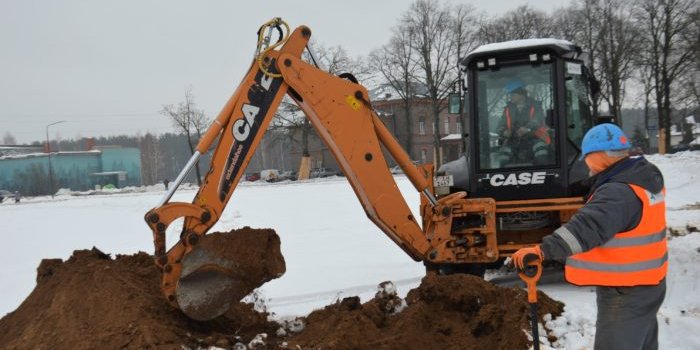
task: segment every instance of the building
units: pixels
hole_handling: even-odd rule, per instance
[[[130,148],[99,146],[86,151],[56,152],[47,153],[24,149],[17,147],[4,147],[0,156],[0,189],[11,191],[18,191],[23,195],[32,195],[49,194],[60,188],[68,188],[72,190],[83,190],[94,189],[97,185],[102,186],[111,185],[115,187],[136,186],[141,186],[141,154],[139,148]]]
[[[400,143],[407,151],[412,159],[421,163],[427,163],[440,164],[457,159],[464,151],[464,130],[460,114],[449,114],[446,107],[439,114],[438,130],[436,130],[430,101],[426,96],[427,90],[419,84],[413,88],[418,93],[409,101],[410,121],[406,116],[405,102],[394,89],[385,85],[370,91],[373,106],[380,117]],[[440,146],[436,150],[434,142],[436,132],[440,140]],[[440,158],[440,162],[435,161]]]

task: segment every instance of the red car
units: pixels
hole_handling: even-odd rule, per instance
[[[261,176],[260,177],[260,173],[252,173],[248,174],[245,174],[245,178],[243,178],[247,181],[255,181],[260,180]]]

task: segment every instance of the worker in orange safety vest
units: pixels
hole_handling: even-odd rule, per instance
[[[591,174],[592,186],[584,206],[565,224],[543,239],[542,244],[518,250],[512,257],[513,264],[522,268],[526,255],[533,255],[540,259],[566,260],[565,275],[567,281],[576,285],[596,286],[597,302],[597,317],[594,349],[636,350],[643,349],[658,349],[658,334],[657,313],[664,299],[666,288],[665,278],[668,264],[666,237],[665,191],[663,176],[657,167],[641,156],[628,157],[629,142],[623,131],[615,124],[601,124],[592,128],[585,134],[582,144],[582,154]]]
[[[509,103],[504,107],[503,114],[498,127],[498,132],[501,138],[500,160],[501,166],[510,163],[522,163],[526,161],[532,161],[536,164],[546,164],[554,162],[551,136],[545,122],[541,104],[529,96],[524,82],[519,79],[513,79],[506,84],[505,89],[510,97]]]

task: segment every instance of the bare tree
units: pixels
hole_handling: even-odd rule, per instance
[[[150,133],[148,133],[139,139],[139,146],[141,153],[141,174],[143,183],[147,185],[151,185],[166,179],[159,179],[163,176],[158,172],[162,162],[162,156],[159,145],[158,138]]]
[[[698,10],[698,3],[693,0],[644,0],[639,3],[637,9],[637,18],[644,28],[645,49],[641,51],[650,67],[653,79],[653,90],[656,102],[659,121],[659,152],[664,153],[670,148],[671,104],[676,93],[674,83],[682,74],[686,74],[689,68],[696,64],[693,60],[697,47],[685,40],[684,34],[692,31],[694,15]]]
[[[203,110],[197,108],[195,103],[193,94],[191,88],[188,88],[185,93],[185,101],[181,102],[176,105],[172,104],[164,105],[160,113],[169,117],[175,129],[187,136],[187,140],[191,155],[194,154],[196,145],[202,133],[210,123]],[[201,186],[201,174],[198,161],[195,168],[197,184]]]
[[[456,77],[456,46],[452,29],[451,7],[434,0],[418,0],[411,5],[408,11],[403,14],[400,21],[401,26],[414,33],[412,44],[415,51],[418,68],[416,79],[427,88],[431,107],[434,135],[434,163],[438,167],[442,164],[442,160],[437,153],[440,148],[440,121],[439,117],[440,111],[446,107],[444,100],[451,89]]]
[[[526,5],[524,5],[508,12],[501,16],[489,19],[482,19],[479,30],[479,36],[483,43],[490,43],[521,39],[551,37],[554,32],[553,20],[544,12],[532,8]]]
[[[600,12],[603,19],[600,35],[600,55],[599,60],[602,79],[602,95],[608,104],[610,112],[618,118],[618,122],[622,125],[622,104],[624,96],[625,82],[630,79],[635,70],[634,61],[640,47],[638,43],[639,31],[633,22],[629,20],[630,10],[626,1],[620,0],[605,0]]]
[[[411,41],[413,34],[411,31],[406,31],[399,27],[393,28],[393,34],[388,44],[370,54],[370,64],[381,76],[382,80],[396,92],[401,100],[403,112],[405,129],[406,136],[404,140],[404,146],[408,154],[412,155],[412,144],[413,126],[411,116],[411,107],[414,96],[415,76],[417,67],[413,55],[414,53]]]
[[[17,144],[17,142],[14,136],[8,131],[6,131],[3,136],[2,140],[2,144],[7,145],[13,145]]]
[[[592,78],[598,81],[602,80],[600,72],[598,68],[598,59],[602,37],[601,33],[602,21],[599,0],[580,0],[580,8],[577,7],[581,24],[581,28],[574,37],[574,41],[581,44],[589,54],[591,58],[588,63],[587,68]],[[590,102],[593,116],[598,116],[600,107],[600,98],[598,94],[590,94]]]
[[[474,49],[478,42],[477,37],[478,31],[477,16],[475,8],[469,5],[459,4],[454,7],[452,11],[452,28],[454,36],[453,39],[456,45],[455,53],[457,58],[457,64],[468,53]],[[462,95],[462,88],[463,74],[460,68],[457,71],[458,76],[457,78],[458,82],[456,87],[460,94],[460,103],[459,107],[460,113],[460,118],[459,122],[462,128],[462,134],[466,128],[466,114],[463,113],[464,107],[464,98]]]
[[[580,37],[585,27],[584,19],[581,11],[574,3],[568,7],[558,9],[553,11],[551,19],[553,27],[553,37],[568,40],[577,43],[577,41]]]

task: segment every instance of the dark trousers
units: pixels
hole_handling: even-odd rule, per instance
[[[598,312],[596,326],[596,332],[594,350],[658,350],[658,334],[657,313],[664,299],[666,290],[665,278],[659,285],[651,286],[619,287],[597,287],[596,291]]]

